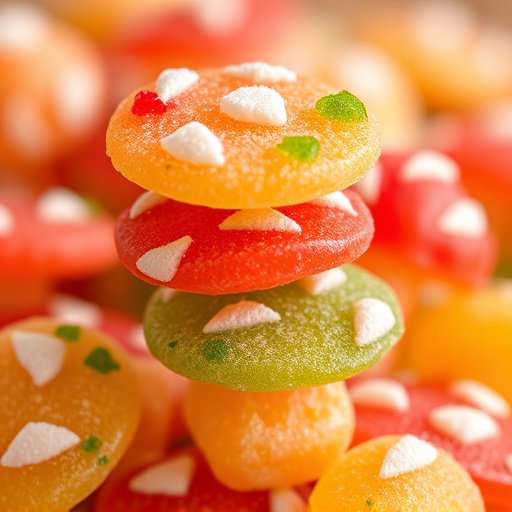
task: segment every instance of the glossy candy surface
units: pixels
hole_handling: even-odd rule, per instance
[[[308,81],[281,67],[258,63],[198,72],[185,69],[163,71],[156,82],[142,88],[122,102],[112,117],[107,134],[107,150],[115,168],[128,178],[144,188],[182,202],[212,207],[237,209],[281,206],[300,203],[344,188],[361,178],[373,165],[380,152],[377,121],[367,115],[358,99],[346,92],[331,97],[332,90],[320,83]],[[166,104],[166,113],[152,113],[152,106],[144,116],[131,112],[141,99],[139,94],[134,106],[134,97],[143,90],[158,93],[156,100]],[[312,137],[316,139],[319,147],[317,154],[290,149],[286,137],[299,138],[301,149],[309,145]],[[325,99],[321,114],[315,107],[320,99]]]
[[[151,351],[161,362],[174,371],[191,379],[216,384],[234,389],[252,391],[274,391],[320,385],[345,379],[376,363],[398,339],[402,332],[402,318],[394,294],[384,283],[357,267],[347,265],[342,267],[274,289],[234,295],[210,296],[178,292],[168,289],[157,290],[149,303],[144,320],[146,338]]]
[[[358,444],[379,436],[393,434],[413,434],[450,453],[469,473],[481,490],[486,505],[509,505],[512,501],[512,472],[507,469],[507,457],[512,451],[512,420],[508,403],[488,388],[472,380],[455,381],[449,384],[420,383],[416,384],[404,384],[395,379],[363,379],[349,384],[349,389],[356,411],[356,430],[353,444]]]
[[[194,381],[188,389],[184,404],[185,416],[193,438],[205,455],[216,477],[229,487],[240,490],[247,490],[288,487],[315,480],[347,449],[353,434],[354,419],[352,405],[343,382],[317,387],[270,393],[256,393],[236,391]]]
[[[152,512],[156,511],[179,512],[202,512],[207,510],[213,512],[277,512],[290,509],[279,508],[279,504],[288,506],[298,505],[302,507],[294,510],[303,510],[305,506],[305,498],[302,489],[285,489],[277,491],[262,491],[240,492],[227,488],[214,477],[206,461],[197,448],[191,447],[174,451],[137,469],[116,483],[107,482],[106,486],[102,488],[94,502],[93,512]]]
[[[348,451],[320,479],[314,489],[309,502],[311,512],[358,512],[363,510],[383,512],[395,512],[400,509],[409,512],[439,511],[462,512],[484,512],[484,506],[478,489],[464,469],[448,454],[413,436],[385,436],[362,444]]]
[[[373,222],[363,201],[351,191],[333,193],[308,203],[275,209],[270,208],[246,211],[221,210],[178,203],[152,193],[145,194],[119,217],[116,232],[117,247],[121,260],[136,276],[153,284],[161,284],[184,291],[207,294],[237,293],[270,288],[353,261],[368,248],[373,232]],[[180,240],[187,243],[184,254]]]
[[[0,429],[0,508],[6,510],[67,510],[90,494],[106,477],[128,447],[139,421],[139,394],[137,377],[125,354],[105,337],[95,331],[45,318],[34,318],[6,327],[0,334],[0,415],[2,422]]]

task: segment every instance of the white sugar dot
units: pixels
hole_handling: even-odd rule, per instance
[[[69,190],[59,187],[55,187],[44,193],[39,199],[36,205],[36,213],[40,220],[47,223],[83,223],[89,221],[91,217],[91,211],[88,205],[80,196]]]
[[[161,72],[156,81],[155,88],[159,98],[165,103],[174,97],[180,94],[188,89],[197,82],[199,76],[196,72],[186,68],[182,68],[174,69],[170,68]]]
[[[195,463],[194,458],[184,455],[152,466],[139,473],[128,482],[129,489],[134,492],[150,495],[159,494],[169,496],[186,496],[189,490],[195,468]]]
[[[278,313],[263,304],[252,301],[241,301],[235,304],[231,304],[226,306],[222,309],[207,323],[203,329],[203,333],[219,332],[243,328],[266,323],[280,322],[281,318]]]
[[[374,378],[357,383],[349,389],[349,393],[352,400],[355,405],[371,406],[398,412],[403,412],[409,409],[410,405],[409,397],[406,388],[400,383],[394,380],[382,378]]]
[[[314,296],[324,294],[345,284],[347,277],[346,273],[341,268],[334,268],[299,280],[297,283],[309,293]]]
[[[505,466],[507,470],[511,475],[512,473],[512,454],[505,456]]]
[[[506,400],[498,393],[486,386],[476,381],[468,379],[464,379],[456,382],[450,386],[450,393],[455,397],[474,407],[478,408],[492,415],[500,418],[504,418],[510,415],[510,407]]]
[[[49,306],[49,314],[63,323],[76,324],[87,327],[91,327],[95,328],[99,326],[103,320],[103,315],[100,308],[96,305],[91,303],[71,296],[61,295],[56,295],[50,299]]]
[[[154,206],[167,202],[168,198],[154,192],[150,191],[146,191],[138,197],[132,205],[130,211],[130,219],[133,219]]]
[[[56,118],[61,127],[70,135],[81,135],[89,131],[96,123],[102,107],[102,98],[104,83],[99,70],[94,69],[89,65],[76,64],[67,66],[59,71],[54,78],[54,101]]]
[[[11,341],[14,351],[19,362],[28,372],[36,386],[42,386],[53,379],[61,370],[63,365],[66,349],[64,342],[61,340],[45,333],[34,332],[14,331],[11,336]]]
[[[161,140],[161,144],[162,148],[178,160],[189,162],[196,165],[206,165],[219,166],[225,163],[222,144],[218,138],[204,125],[198,122],[191,122],[180,128],[170,135]]]
[[[458,182],[460,173],[459,167],[455,161],[439,152],[430,150],[423,150],[416,153],[404,162],[400,171],[400,176],[403,181],[429,180],[438,181],[450,184]]]
[[[402,474],[414,471],[422,468],[432,463],[436,460],[438,454],[436,448],[429,443],[418,438],[412,435],[405,435],[394,445],[389,449],[385,456],[380,470],[379,477],[383,479],[392,478]]]
[[[293,489],[275,489],[270,491],[270,512],[304,512],[307,508],[307,504],[301,496]]]
[[[331,208],[335,208],[346,212],[353,216],[358,216],[357,211],[353,207],[349,199],[341,191],[337,191],[323,196],[310,201],[313,205],[314,204]]]
[[[76,445],[80,442],[80,438],[74,433],[66,428],[43,422],[29,422],[22,428],[11,442],[6,451],[0,460],[1,466],[14,468],[21,467],[26,465],[39,463],[59,455]]]
[[[170,281],[174,276],[182,259],[192,242],[191,236],[185,236],[177,240],[166,245],[152,249],[147,252],[136,261],[136,266],[140,272],[156,280],[164,282]]]
[[[50,23],[44,11],[26,3],[17,3],[11,2],[0,6],[0,53],[34,51],[41,43],[49,32]]]
[[[238,65],[226,66],[223,71],[226,75],[251,79],[258,84],[264,84],[280,82],[292,82],[296,81],[297,77],[296,73],[284,67],[275,65],[271,65],[261,62],[251,62]]]
[[[472,199],[463,199],[456,201],[445,210],[438,220],[438,229],[445,234],[462,237],[475,238],[481,238],[487,231],[487,219],[485,211],[481,204],[477,201]]]
[[[219,225],[219,229],[224,230],[247,230],[270,231],[297,232],[301,232],[301,226],[290,218],[278,211],[271,208],[260,208],[258,209],[246,209],[238,211],[229,216]]]
[[[429,416],[429,423],[440,432],[465,444],[470,444],[496,437],[500,434],[500,430],[499,425],[485,412],[468,406],[450,405],[446,405],[432,410]]]
[[[238,88],[222,98],[220,104],[221,111],[231,117],[238,120],[262,125],[275,126],[280,126],[286,124],[287,117],[284,100],[278,92],[266,86],[248,86]]]
[[[368,344],[374,342],[387,333],[392,329],[396,322],[394,315],[390,307],[386,302],[373,298],[363,298],[356,302],[354,306],[355,318],[354,316],[355,338],[355,343],[359,346],[363,346]]]
[[[8,207],[0,203],[0,236],[6,236],[11,234],[14,230],[15,223],[13,215]]]
[[[382,176],[382,169],[381,165],[378,161],[363,178],[353,185],[356,191],[360,194],[367,205],[373,205],[377,203],[380,195]]]

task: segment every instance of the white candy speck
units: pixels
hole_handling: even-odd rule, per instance
[[[63,295],[56,295],[50,300],[49,307],[49,313],[58,320],[63,323],[76,324],[88,327],[98,327],[103,320],[103,315],[100,308],[96,305],[86,301],[69,296]]]
[[[155,88],[159,98],[164,103],[188,89],[197,82],[199,76],[196,72],[186,68],[182,68],[174,69],[170,68],[161,72],[156,81]]]
[[[0,53],[34,51],[43,40],[49,32],[50,23],[43,10],[27,3],[17,3],[11,2],[0,6]]]
[[[432,410],[429,416],[429,424],[440,432],[465,444],[470,444],[475,443],[498,436],[500,433],[499,425],[485,412],[468,406],[456,405],[446,405]]]
[[[356,302],[354,306],[355,318],[354,316],[355,336],[355,343],[359,346],[364,346],[377,340],[391,330],[396,322],[394,315],[389,305],[385,302],[381,300],[373,298],[363,298]]]
[[[357,383],[349,389],[349,393],[352,400],[355,405],[360,405],[376,407],[399,412],[403,412],[409,409],[410,405],[409,397],[406,388],[400,383],[394,380],[382,378],[374,378]]]
[[[11,442],[6,451],[0,460],[1,465],[5,467],[21,467],[26,465],[39,463],[59,455],[76,445],[80,442],[80,438],[74,433],[66,428],[43,422],[29,422],[22,428]]]
[[[279,211],[269,208],[260,208],[258,209],[246,209],[238,211],[229,216],[219,225],[219,229],[224,230],[247,230],[270,231],[297,232],[301,232],[301,228],[299,224]]]
[[[297,283],[309,293],[314,296],[326,293],[345,284],[347,277],[346,273],[341,268],[335,268],[320,273],[309,276],[299,280]]]
[[[139,473],[129,481],[129,489],[135,492],[149,495],[158,494],[169,496],[186,496],[189,490],[195,468],[195,462],[192,457],[185,455],[152,466],[145,470]]]
[[[512,454],[508,455],[507,455],[505,459],[505,466],[507,470],[511,475],[512,473]]]
[[[280,82],[294,82],[298,78],[296,73],[284,67],[260,62],[251,62],[238,65],[226,66],[223,71],[226,75],[251,79],[258,84],[264,84]]]
[[[474,407],[478,408],[492,415],[500,418],[504,418],[510,415],[510,407],[506,400],[499,394],[493,390],[477,381],[465,379],[456,382],[450,386],[450,393],[455,397]]]
[[[301,496],[293,489],[276,489],[270,491],[270,512],[304,512],[307,508],[307,504]]]
[[[0,236],[5,236],[10,234],[13,232],[15,223],[13,215],[10,210],[4,205],[0,204]]]
[[[59,339],[47,334],[38,332],[34,332],[14,331],[11,336],[11,342],[16,356],[20,364],[27,370],[36,386],[42,386],[53,379],[60,371],[63,365],[66,349],[65,344]]]
[[[312,200],[311,203],[314,204],[342,210],[348,213],[353,216],[358,216],[357,211],[353,207],[350,201],[341,191],[337,191]]]
[[[69,190],[58,187],[54,187],[41,195],[36,205],[36,213],[40,220],[47,223],[83,223],[89,221],[91,217],[91,211],[88,205],[80,196]]]
[[[165,203],[169,199],[161,195],[151,191],[146,191],[138,197],[132,205],[130,209],[130,213],[129,215],[130,219],[133,219],[154,206]]]
[[[287,117],[284,100],[278,92],[266,86],[248,86],[238,88],[222,98],[220,104],[221,111],[231,117],[238,120],[262,125],[275,126],[280,126],[286,124]]]
[[[436,460],[438,454],[436,448],[431,444],[412,435],[405,435],[394,445],[389,449],[385,456],[378,476],[383,479],[392,478],[402,474],[414,471],[422,468],[432,463]]]
[[[215,134],[212,133],[206,126],[201,123],[193,121],[183,126],[170,135],[161,140],[161,144],[162,148],[178,160],[189,162],[196,165],[206,165],[219,166],[225,163],[222,144]]]
[[[378,161],[363,178],[356,183],[354,185],[355,190],[360,194],[367,205],[373,205],[379,200],[382,177],[382,167]]]
[[[281,320],[280,315],[276,312],[263,304],[252,301],[241,301],[237,303],[228,305],[223,308],[207,323],[203,329],[203,333],[219,332],[243,328],[261,324],[277,322]]]
[[[177,240],[166,245],[152,249],[147,252],[137,260],[136,265],[137,269],[144,274],[156,280],[164,282],[170,281],[174,276],[178,268],[180,262],[192,242],[191,236],[185,236]]]
[[[405,161],[400,171],[400,176],[403,181],[430,180],[451,184],[459,181],[460,170],[456,162],[450,158],[436,151],[430,150],[423,150],[416,153]]]
[[[487,232],[487,219],[485,211],[481,204],[477,201],[472,199],[460,199],[448,207],[438,220],[438,229],[442,232],[449,235],[472,238],[480,238]]]

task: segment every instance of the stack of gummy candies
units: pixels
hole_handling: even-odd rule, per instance
[[[395,296],[384,283],[351,263],[367,249],[373,234],[373,221],[358,194],[345,188],[361,179],[375,163],[380,152],[378,126],[357,98],[345,90],[335,94],[323,84],[305,80],[284,67],[249,63],[212,70],[167,69],[156,80],[122,102],[112,119],[107,134],[107,150],[117,171],[147,190],[118,220],[116,239],[121,260],[139,278],[161,287],[147,305],[144,326],[149,349],[165,366],[191,380],[183,405],[188,428],[200,452],[188,447],[121,478],[99,495],[95,510],[246,510],[280,512],[347,510],[458,510],[467,512],[484,510],[480,492],[465,470],[444,451],[413,435],[378,437],[347,452],[354,430],[354,413],[343,380],[375,365],[402,335],[402,318]],[[306,483],[319,480],[313,490]]]

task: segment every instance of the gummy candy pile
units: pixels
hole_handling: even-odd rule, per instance
[[[506,114],[512,112],[512,74],[502,66],[512,54],[512,37],[457,3],[421,3],[394,14],[353,19],[353,35],[338,39],[318,8],[290,0],[187,0],[108,3],[41,1],[46,7],[17,3],[0,5],[0,109],[3,125],[0,142],[0,511],[335,512],[512,511],[512,257],[510,229],[512,186],[509,169],[512,142]],[[442,80],[434,66],[445,66]]]

